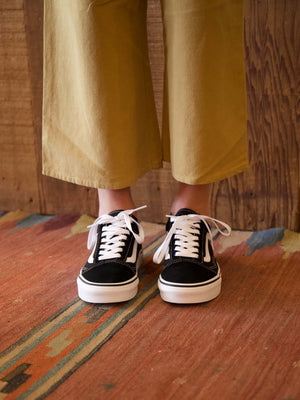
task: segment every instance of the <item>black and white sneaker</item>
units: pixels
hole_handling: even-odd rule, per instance
[[[116,210],[108,214],[100,216],[90,227],[88,239],[88,248],[93,250],[87,262],[81,270],[77,280],[79,298],[87,302],[94,303],[110,303],[127,301],[131,299],[136,295],[139,283],[138,274],[138,269],[142,261],[142,243],[144,239],[144,234],[143,229],[136,218],[132,213],[147,206],[143,206],[136,209],[128,210]]]
[[[166,226],[167,235],[163,243],[154,254],[153,261],[159,264],[164,260],[164,267],[159,277],[158,285],[162,299],[168,302],[182,304],[200,303],[209,301],[218,296],[221,290],[221,274],[219,266],[214,256],[213,251],[212,234],[208,222],[212,222],[220,233],[226,236],[230,235],[231,229],[227,224],[213,218],[195,213],[193,210],[183,208],[179,210],[176,216],[168,215],[169,219]],[[224,232],[218,227],[220,225],[227,230]]]

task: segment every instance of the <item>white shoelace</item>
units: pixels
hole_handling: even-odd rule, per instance
[[[143,206],[138,208],[122,211],[117,216],[113,216],[106,214],[101,216],[96,219],[93,224],[88,226],[90,229],[88,237],[87,248],[91,250],[93,249],[97,241],[97,232],[99,224],[110,224],[103,227],[101,245],[99,249],[98,260],[116,258],[120,258],[126,240],[130,231],[138,243],[141,244],[144,239],[144,232],[142,226],[133,218],[130,215],[135,212],[148,206]],[[132,228],[132,223],[137,224],[139,233],[134,232]]]
[[[197,258],[199,249],[197,239],[195,232],[200,230],[198,224],[203,221],[209,233],[212,246],[213,246],[212,234],[209,222],[213,223],[218,231],[225,236],[229,236],[231,232],[230,226],[223,222],[205,215],[193,214],[179,216],[167,215],[173,223],[166,237],[161,245],[154,254],[153,259],[154,263],[160,264],[169,251],[169,243],[174,233],[175,235],[175,255],[180,256]],[[227,230],[223,232],[219,225]]]

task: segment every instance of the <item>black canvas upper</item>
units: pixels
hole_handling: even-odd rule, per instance
[[[165,260],[163,269],[161,273],[161,278],[165,281],[172,283],[187,284],[200,284],[215,278],[218,274],[219,269],[215,258],[213,252],[211,245],[209,241],[209,251],[211,260],[208,262],[204,261],[205,253],[205,247],[206,235],[208,234],[208,230],[203,221],[193,223],[198,228],[193,235],[197,238],[198,247],[194,250],[199,254],[197,258],[192,257],[176,256],[175,253],[175,249],[176,241],[174,232],[169,245],[169,250],[170,258]],[[176,216],[180,216],[192,214],[196,214],[193,210],[185,208],[179,210]],[[169,217],[165,230],[169,231],[173,223]]]
[[[91,283],[99,284],[120,283],[125,282],[135,277],[137,272],[136,269],[136,263],[130,263],[126,262],[127,258],[131,256],[133,251],[135,239],[132,233],[128,229],[128,234],[126,240],[124,240],[125,245],[122,248],[121,257],[119,258],[106,259],[98,260],[98,258],[102,237],[103,227],[111,224],[99,224],[97,231],[97,241],[95,250],[93,256],[93,260],[92,264],[87,261],[81,271],[81,276]],[[132,222],[132,230],[136,233],[140,232],[139,231],[138,225]],[[123,210],[115,210],[108,215],[116,216]],[[141,249],[141,244],[137,244],[137,253],[138,255]],[[134,220],[138,221],[134,215],[130,215]]]

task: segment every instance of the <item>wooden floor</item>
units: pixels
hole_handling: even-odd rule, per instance
[[[300,400],[299,298],[300,276],[300,234],[284,229],[273,229],[258,232],[234,231],[229,238],[219,236],[214,239],[215,252],[222,270],[223,284],[221,296],[209,303],[183,306],[169,304],[162,301],[157,290],[157,277],[161,268],[152,263],[152,253],[162,240],[163,226],[154,224],[146,224],[145,260],[140,274],[140,285],[137,297],[130,302],[110,305],[91,305],[78,300],[76,288],[76,277],[88,254],[86,247],[87,231],[85,226],[93,220],[87,216],[72,215],[44,216],[12,212],[0,217],[1,280],[0,305],[1,318],[0,399],[147,399]]]

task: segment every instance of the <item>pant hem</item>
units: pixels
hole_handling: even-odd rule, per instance
[[[132,185],[133,184],[146,173],[153,169],[157,169],[162,168],[162,162],[161,160],[154,163],[149,167],[144,168],[138,173],[133,176],[129,177],[120,178],[113,180],[100,180],[102,179],[94,180],[89,180],[72,176],[65,175],[53,169],[43,167],[42,172],[43,175],[49,176],[53,178],[65,181],[71,183],[87,187],[109,189],[121,189]]]
[[[204,178],[198,177],[200,178],[192,178],[184,176],[184,177],[177,174],[172,171],[172,174],[175,180],[182,183],[193,185],[207,184],[220,181],[231,177],[239,173],[244,172],[249,168],[249,163],[248,162],[244,163],[243,163],[238,166],[225,171],[224,173],[223,169],[220,174],[209,174],[211,175]]]

